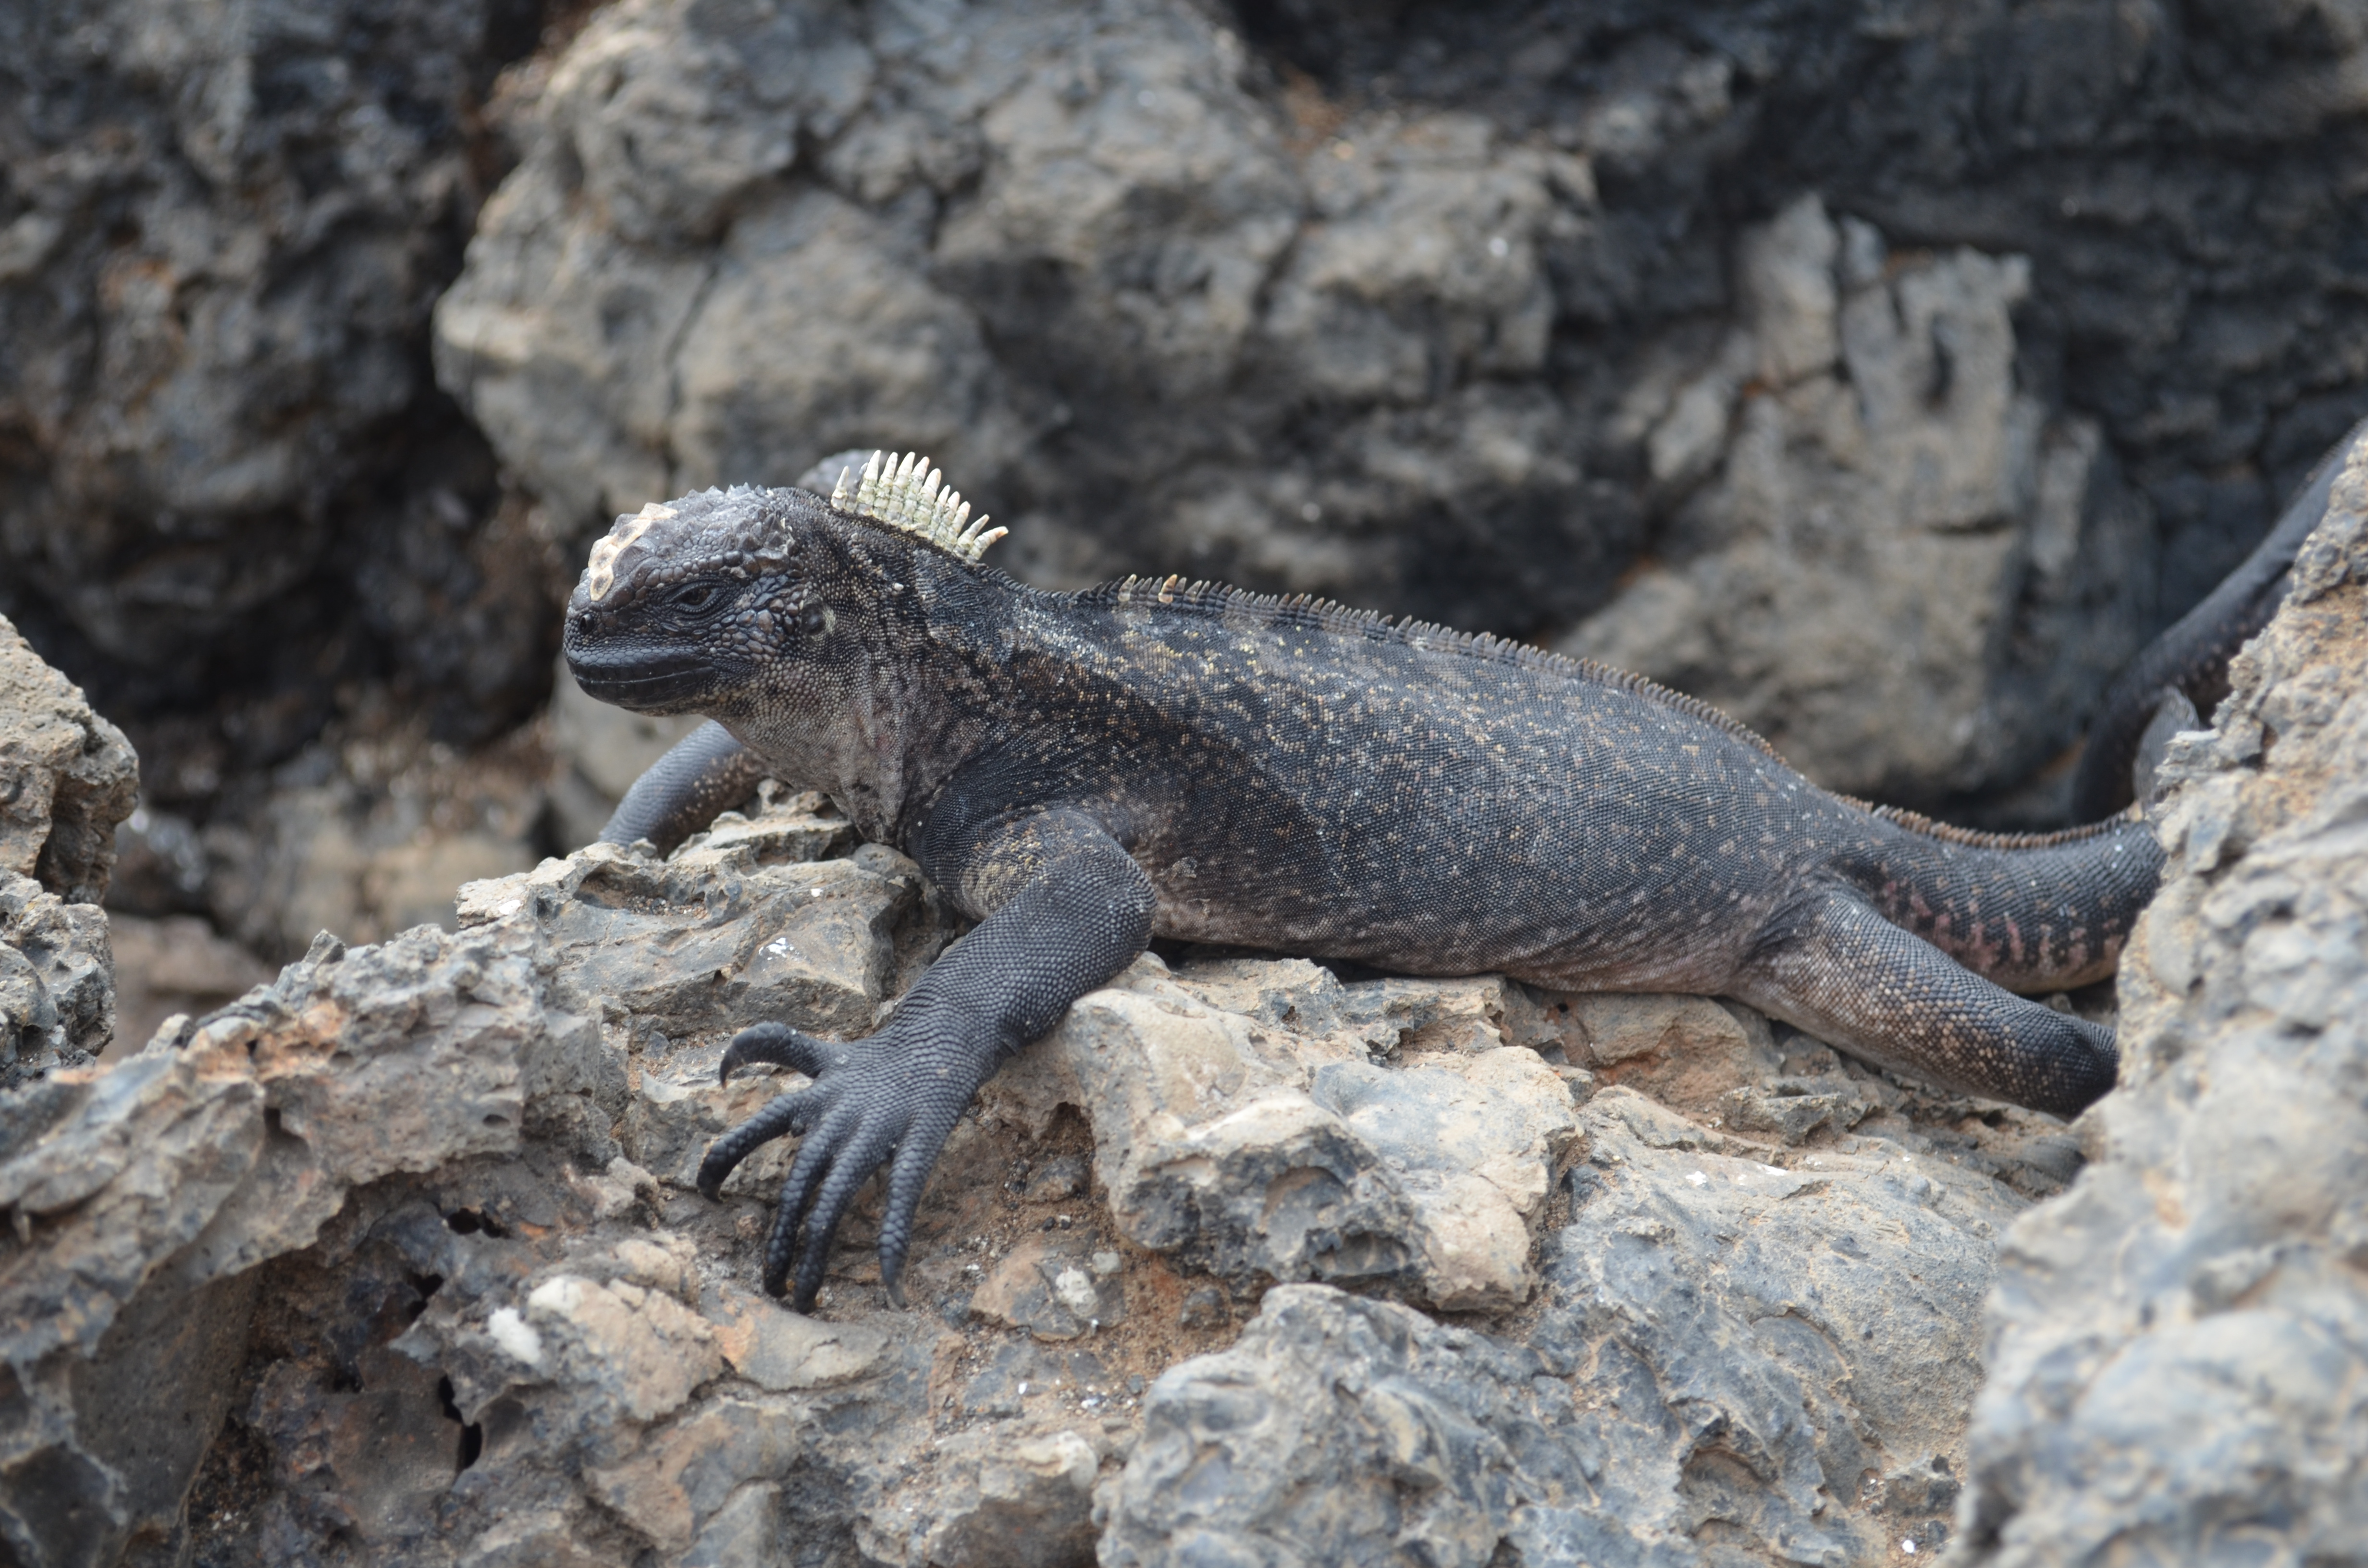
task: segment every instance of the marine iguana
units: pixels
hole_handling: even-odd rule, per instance
[[[710,489],[622,518],[598,544],[566,612],[565,658],[587,693],[638,711],[710,716],[620,806],[615,835],[711,814],[760,773],[827,792],[865,837],[902,847],[976,926],[948,949],[870,1038],[841,1044],[762,1023],[730,1042],[721,1070],[769,1061],[813,1077],[714,1142],[699,1174],[708,1196],[751,1150],[786,1131],[803,1134],[765,1250],[764,1286],[811,1309],[835,1229],[861,1182],[884,1161],[890,1172],[879,1259],[894,1301],[923,1182],[962,1108],[996,1067],[1161,936],[1344,960],[1417,975],[1499,971],[1553,990],[1679,991],[1734,996],[1868,1061],[1946,1086],[2071,1116],[2112,1086],[2118,1057],[2111,1031],[2022,997],[2103,978],[2157,882],[2162,854],[2136,813],[2055,835],[1994,836],[1829,794],[1794,772],[1757,735],[1702,703],[1609,667],[1379,614],[1190,582],[1131,578],[1079,594],[1036,591],[979,561],[990,535],[924,460],[874,458],[828,499],[799,489]]]

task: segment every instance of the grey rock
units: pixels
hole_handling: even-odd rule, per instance
[[[120,732],[91,710],[81,691],[35,654],[7,620],[0,618],[0,1092],[15,1089],[56,1069],[87,1063],[112,1042],[117,1026],[112,953],[107,922],[97,903],[106,893],[115,857],[114,830],[137,803],[138,761]]]
[[[1619,1516],[1629,1527],[1700,1539],[1706,1522],[1719,1519],[1771,1556],[1839,1562],[1880,1560],[1888,1525],[1868,1517],[1861,1480],[1935,1454],[1962,1456],[1963,1415],[1981,1377],[1979,1304],[1991,1278],[1993,1238],[2026,1204],[1989,1175],[1884,1139],[1782,1154],[1700,1127],[1625,1087],[1600,1092],[1582,1113],[1589,1155],[1572,1176],[1573,1216],[1544,1265],[1554,1305],[1529,1342],[1568,1365],[1595,1369],[1590,1403],[1620,1412],[1599,1428],[1611,1454],[1605,1476],[1622,1475]]]
[[[166,0],[110,0],[88,6],[12,6],[0,19],[0,185],[1,421],[12,431],[10,494],[0,517],[0,609],[41,622],[36,636],[137,729],[166,779],[203,774],[226,745],[290,752],[335,707],[334,686],[381,653],[432,706],[445,733],[473,738],[503,729],[539,701],[553,621],[544,552],[521,506],[503,514],[489,453],[425,375],[427,311],[453,273],[497,149],[477,128],[496,70],[535,41],[533,9],[485,0],[256,6],[227,16]]]
[[[1571,1095],[1532,1050],[1507,1045],[1486,1006],[1516,990],[1508,982],[1393,982],[1351,988],[1306,961],[1221,960],[1203,980],[1195,965],[1171,977],[1162,960],[1147,955],[1107,988],[1080,998],[1059,1027],[992,1083],[983,1102],[988,1116],[1042,1131],[1064,1104],[1080,1108],[1096,1131],[1095,1171],[1121,1235],[1225,1277],[1351,1280],[1455,1309],[1508,1306],[1526,1298],[1531,1282],[1528,1258],[1557,1155],[1572,1131]],[[1370,1060],[1384,1045],[1397,1049],[1399,1067],[1383,1071]],[[1311,1033],[1261,1024],[1259,1017],[1294,1018]]]
[[[1057,1201],[1077,1197],[1086,1191],[1089,1175],[1086,1160],[1076,1155],[1059,1155],[1031,1169],[1022,1190],[1022,1199],[1030,1203]]]
[[[57,1067],[86,1064],[114,1041],[117,1024],[112,953],[106,916],[95,904],[64,902],[27,878],[0,871],[0,1086],[12,1089]]]
[[[1537,1511],[1586,1486],[1570,1429],[1574,1424],[1566,1391],[1539,1387],[1547,1368],[1536,1353],[1468,1331],[1444,1327],[1404,1307],[1360,1300],[1323,1286],[1277,1287],[1233,1348],[1173,1367],[1153,1384],[1146,1398],[1144,1433],[1110,1495],[1101,1561],[1112,1568],[1170,1562],[1282,1563],[1418,1560],[1462,1566],[1488,1563],[1521,1513]],[[1627,1531],[1608,1519],[1606,1533],[1624,1542]]]
[[[425,926],[372,948],[323,940],[270,984],[99,1066],[62,1069],[0,1099],[0,1199],[33,1240],[0,1260],[0,1346],[26,1395],[0,1437],[0,1526],[19,1560],[45,1564],[154,1552],[298,1562],[341,1542],[410,1562],[772,1562],[799,1541],[830,1560],[923,1563],[1074,1562],[1177,1540],[1434,1542],[1444,1558],[1508,1540],[1520,1562],[1589,1552],[1686,1562],[1705,1534],[1859,1561],[1878,1538],[1934,1541],[1972,1380],[1971,1312],[2036,1132],[1917,1099],[1743,1012],[1677,996],[1602,1003],[1536,995],[1502,980],[1342,982],[1304,960],[1145,960],[1019,1062],[950,1140],[925,1199],[906,1284],[928,1310],[879,1310],[876,1191],[858,1196],[817,1317],[790,1315],[751,1286],[790,1144],[760,1151],[711,1204],[694,1192],[697,1155],[712,1135],[799,1080],[759,1070],[717,1084],[723,1042],[761,1017],[848,1037],[868,1031],[950,931],[908,861],[848,837],[814,798],[771,795],[660,860],[604,846],[461,890],[455,933]],[[1290,1510],[1171,1485],[1170,1386],[1246,1388],[1260,1379],[1324,1434],[1267,1450],[1281,1425],[1224,1438],[1263,1485],[1304,1484]],[[1409,1366],[1315,1402],[1290,1379],[1364,1379],[1364,1333],[1326,1318],[1286,1360],[1265,1329],[1311,1300],[1376,1328]],[[1735,1090],[1848,1103],[1793,1146],[1716,1125]],[[1451,1331],[1401,1307],[1266,1286],[1284,1267],[1416,1301],[1528,1307]],[[1080,1107],[1106,1210],[1085,1190],[1082,1143],[1028,1140]],[[1386,1475],[1428,1491],[1412,1525],[1374,1502]],[[1158,1379],[1187,1349],[1265,1358],[1255,1375],[1194,1362]],[[146,1435],[143,1393],[185,1416],[167,1441]],[[1605,1077],[1580,1108],[1565,1074]]]
[[[106,1070],[62,1074],[12,1097],[0,1161],[0,1201],[42,1238],[0,1265],[0,1341],[17,1377],[46,1392],[33,1404],[12,1407],[3,1530],[28,1562],[111,1562],[131,1539],[172,1535],[208,1432],[180,1432],[161,1446],[112,1438],[107,1389],[189,1389],[190,1421],[226,1395],[242,1352],[257,1264],[311,1244],[355,1185],[519,1146],[521,1062],[546,1022],[530,989],[531,967],[484,940],[462,945],[431,929],[354,955],[326,940],[271,988],[208,1019],[181,1043],[169,1039]],[[86,1477],[81,1491],[51,1491],[31,1480],[53,1470]]]
[[[912,1535],[902,1542],[882,1536],[876,1527],[864,1539],[865,1549],[881,1561],[947,1568],[1085,1568],[1096,1561],[1094,1492],[1106,1444],[1076,1430],[1063,1430],[1014,1443],[992,1434],[963,1435],[939,1448],[934,1484],[925,1491],[908,1488],[898,1506],[914,1522]]]
[[[1568,402],[1539,382],[1555,307],[1541,252],[1548,231],[1593,201],[1584,160],[1500,135],[1470,112],[1363,116],[1331,149],[1302,144],[1236,33],[1190,6],[1000,5],[962,17],[792,5],[722,13],[659,0],[605,12],[562,56],[520,125],[528,153],[484,212],[463,275],[437,312],[438,372],[515,468],[577,527],[681,487],[729,481],[788,483],[845,448],[921,448],[1015,529],[1014,562],[1059,581],[1171,564],[1486,619],[1599,600],[1600,575],[1636,538],[1634,505],[1584,472]],[[1457,558],[1452,585],[1435,594],[1420,561]],[[1140,524],[1121,533],[1101,520],[1118,496]],[[1234,455],[1305,448],[1281,469]],[[675,192],[659,213],[647,192],[647,165]]]
[[[911,1320],[882,1329],[797,1318],[704,1269],[735,1244],[729,1213],[689,1233],[654,1226],[671,1189],[622,1153],[650,1119],[682,1110],[657,1071],[677,1055],[601,993],[613,972],[585,961],[610,941],[674,948],[702,915],[780,904],[749,949],[785,930],[852,949],[844,964],[750,989],[702,972],[688,987],[632,996],[659,1020],[788,1015],[825,1028],[836,997],[861,998],[854,1027],[869,1028],[872,993],[909,979],[859,912],[851,927],[768,878],[848,878],[873,913],[912,904],[913,893],[863,864],[791,858],[843,840],[838,826],[788,812],[768,824],[721,824],[671,868],[688,904],[673,926],[620,928],[602,881],[625,858],[599,852],[568,881],[573,908],[598,928],[574,929],[527,876],[481,885],[489,910],[458,936],[423,926],[387,945],[350,949],[326,937],[276,983],[107,1068],[59,1074],[1,1102],[0,1202],[40,1237],[0,1267],[0,1345],[32,1397],[9,1408],[0,1516],[12,1552],[26,1562],[111,1562],[126,1550],[188,1551],[188,1489],[227,1411],[266,1457],[256,1508],[222,1510],[266,1558],[336,1532],[416,1561],[624,1561],[653,1547],[689,1560],[764,1562],[784,1517],[846,1534],[878,1463],[894,1472],[912,1440],[919,1386]],[[124,1422],[141,1389],[173,1402],[172,1441],[150,1440]],[[848,1445],[848,1462],[815,1475],[803,1433],[825,1418]],[[249,1354],[250,1322],[311,1324],[293,1348]],[[667,892],[667,868],[653,865],[620,903]],[[256,1286],[277,1280],[259,1321]]]
[[[1054,1342],[1076,1340],[1125,1321],[1125,1297],[1110,1273],[1094,1267],[1095,1241],[1090,1235],[1067,1231],[1025,1236],[996,1266],[972,1298],[971,1310],[985,1320],[1028,1331],[1039,1339]]]
[[[1861,221],[1834,222],[1816,195],[1803,197],[1738,244],[1741,322],[1713,359],[1688,381],[1640,384],[1631,398],[1660,483],[1694,486],[1666,531],[1655,564],[1563,645],[1703,696],[1767,735],[1793,763],[1827,786],[1892,800],[1980,792],[2018,779],[2074,738],[2089,684],[2135,653],[2154,605],[2138,569],[2151,544],[2147,506],[2123,485],[2094,421],[2051,413],[2018,381],[2013,312],[2032,290],[2030,260],[1960,249],[1884,265],[1884,240]]]
[[[1711,1541],[1756,1560],[1842,1563],[1887,1560],[1886,1543],[1946,1511],[1947,1489],[1914,1482],[1961,1451],[1962,1416],[1979,1377],[1977,1305],[1991,1276],[1988,1238],[2023,1206],[1990,1178],[1886,1144],[1766,1163],[1763,1148],[1702,1129],[1628,1088],[1611,1087],[1583,1111],[1588,1159],[1572,1176],[1572,1221],[1545,1245],[1546,1307],[1518,1341],[1436,1324],[1419,1314],[1313,1285],[1275,1288],[1234,1348],[1180,1364],[1152,1385],[1141,1437],[1110,1500],[1104,1562],[1375,1561],[1701,1562]]]
[[[106,897],[115,858],[114,832],[137,804],[138,760],[120,731],[92,710],[80,689],[39,657],[5,617],[0,617],[0,874],[36,879],[44,889],[72,903],[97,904]]]
[[[2121,1085],[2082,1123],[2094,1159],[2063,1197],[2033,1211],[2009,1233],[1989,1311],[1991,1374],[1975,1408],[1959,1562],[2361,1561],[2368,1532],[2368,1427],[2354,1392],[2368,1368],[2368,1296],[2361,1192],[2368,1176],[2368,852],[2359,826],[2368,797],[2368,464],[2353,463],[2297,568],[2292,601],[2237,660],[2212,736],[2196,738],[2157,820],[2171,865],[2123,964]]]

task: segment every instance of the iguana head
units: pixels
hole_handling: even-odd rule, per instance
[[[571,672],[589,695],[639,712],[698,713],[717,719],[769,760],[802,770],[790,781],[830,790],[882,788],[887,781],[849,772],[876,773],[894,722],[893,693],[900,639],[915,635],[922,616],[919,585],[938,568],[959,572],[1005,531],[987,528],[922,459],[873,455],[859,477],[849,465],[829,502],[801,489],[709,489],[621,517],[597,544],[567,608],[564,651]]]

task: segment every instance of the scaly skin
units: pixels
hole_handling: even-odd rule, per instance
[[[811,1307],[837,1220],[869,1171],[892,1162],[882,1274],[894,1294],[923,1180],[962,1107],[1003,1061],[1131,961],[1155,935],[1350,960],[1417,975],[1501,971],[1552,989],[1697,992],[1737,997],[1863,1058],[1952,1087],[2070,1116],[2112,1086],[2117,1057],[2110,1032],[2019,996],[2106,976],[2157,878],[2160,851],[2135,817],[2038,838],[1969,835],[1827,794],[1792,771],[1757,738],[1702,705],[1621,673],[1505,643],[1309,603],[1135,580],[1079,595],[1044,594],[913,535],[850,515],[802,490],[700,493],[619,523],[570,605],[565,653],[587,692],[646,712],[704,712],[747,749],[739,764],[704,730],[689,780],[737,766],[829,793],[866,838],[901,846],[978,926],[946,952],[874,1036],[834,1045],[772,1025],[743,1032],[724,1062],[780,1062],[814,1078],[714,1144],[700,1172],[709,1194],[753,1147],[786,1131],[804,1135],[767,1249],[765,1285]]]

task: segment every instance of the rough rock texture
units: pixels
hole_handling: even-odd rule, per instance
[[[1882,234],[1860,219],[1834,222],[1813,194],[1744,237],[1736,261],[1743,315],[1707,365],[1638,382],[1631,395],[1655,481],[1695,487],[1661,534],[1655,562],[1562,645],[1699,694],[1759,730],[1794,764],[1831,787],[1882,798],[1974,792],[2027,774],[2069,740],[2097,677],[2135,654],[2153,608],[2147,506],[2122,486],[2098,426],[2087,417],[2055,415],[2018,382],[2013,312],[2030,295],[2030,261],[1965,249],[1891,259]]]
[[[1569,1174],[1567,1216],[1541,1247],[1542,1304],[1510,1335],[1442,1327],[1416,1313],[1308,1286],[1275,1289],[1235,1347],[1175,1367],[1145,1396],[1144,1435],[1108,1502],[1104,1562],[1387,1561],[1662,1563],[1719,1562],[1873,1562],[1941,1544],[1963,1470],[1962,1415],[1979,1381],[1978,1319],[1995,1233],[2021,1210],[1989,1128],[1970,1120],[1936,1139],[1882,1108],[1898,1091],[1847,1071],[1830,1051],[1796,1036],[1781,1057],[1744,1030],[1721,1051],[1686,998],[1621,999],[1627,1016],[1597,1036],[1629,1045],[1681,1105],[1824,1095],[1884,1132],[1827,1135],[1805,1149],[1721,1131],[1717,1116],[1686,1116],[1625,1085],[1604,1088],[1578,1113],[1587,1157]],[[2013,1175],[2044,1192],[2078,1157],[2032,1120]]]
[[[1076,1003],[1055,1032],[989,1088],[988,1116],[1015,1116],[1039,1136],[1063,1104],[1077,1108],[1097,1131],[1095,1173],[1123,1237],[1230,1279],[1319,1278],[1398,1291],[1452,1311],[1511,1307],[1529,1296],[1531,1234],[1575,1126],[1568,1089],[1534,1051],[1506,1043],[1499,1021],[1513,1011],[1526,1038],[1554,1039],[1520,988],[1505,981],[1342,983],[1327,970],[1304,960],[1199,962],[1176,972],[1148,955],[1107,987]]]
[[[440,739],[478,742],[529,718],[546,695],[561,574],[530,504],[505,494],[490,450],[429,374],[426,343],[429,307],[455,271],[481,196],[507,165],[482,113],[501,66],[535,45],[540,0],[417,0],[215,6],[196,0],[113,0],[70,6],[13,0],[0,6],[0,609],[131,733],[147,764],[146,803],[172,812],[269,820],[270,770],[374,688],[391,693]],[[157,914],[202,909],[203,895],[185,893]]]
[[[2198,597],[2265,527],[2277,494],[2361,406],[2368,334],[2349,229],[2365,34],[2272,8],[2227,5],[2190,28],[2146,6],[1855,8],[1815,0],[1736,16],[1579,6],[1242,6],[1235,17],[1162,0],[876,8],[630,0],[603,10],[515,103],[524,159],[483,211],[466,269],[437,312],[438,373],[564,529],[711,482],[789,483],[822,454],[861,443],[921,448],[1014,530],[1008,564],[1046,582],[1173,568],[1532,635],[1617,603],[1579,639],[1711,691],[1828,783],[1931,803],[1996,797],[2075,741],[2086,701],[2148,631]]]
[[[36,878],[47,889],[72,903],[97,903],[106,896],[115,858],[115,828],[134,809],[139,783],[138,760],[118,728],[93,711],[79,689],[34,653],[6,618],[0,618],[0,873]]]
[[[12,1089],[59,1066],[85,1064],[108,1047],[116,1036],[116,1018],[109,935],[104,913],[95,904],[64,901],[29,879],[0,871],[0,1086]]]
[[[1679,1555],[1713,1541],[1868,1562],[1895,1530],[1930,1540],[1944,1503],[1872,1483],[1896,1471],[1959,1474],[1988,1230],[2061,1183],[2068,1142],[2040,1119],[1930,1099],[1847,1065],[1817,1043],[1695,997],[1554,998],[1497,981],[1348,980],[1304,961],[1180,952],[1144,960],[1018,1063],[950,1142],[922,1205],[903,1313],[880,1305],[869,1192],[842,1229],[820,1317],[806,1319],[754,1291],[757,1258],[790,1148],[752,1158],[722,1201],[699,1199],[701,1149],[723,1127],[794,1082],[760,1070],[719,1085],[715,1064],[732,1030],[761,1017],[850,1036],[871,1028],[951,932],[909,861],[865,846],[815,796],[727,816],[669,859],[595,846],[529,872],[469,885],[455,931],[349,949],[327,937],[268,986],[104,1064],[56,1070],[0,1099],[0,1535],[24,1562],[802,1561],[948,1567],[1156,1557],[1157,1538],[1189,1514],[1193,1529],[1338,1545],[1364,1560],[1407,1538],[1398,1504],[1374,1503],[1375,1445],[1421,1443],[1399,1417],[1426,1400],[1494,1424],[1481,1458],[1454,1471],[1437,1508],[1457,1544],[1552,1558],[1554,1541],[1617,1530]],[[1393,1387],[1317,1445],[1274,1425],[1226,1437],[1235,1464],[1328,1488],[1323,1506],[1273,1524],[1274,1491],[1232,1500],[1167,1484],[1180,1431],[1209,1416],[1175,1392],[1251,1365],[1304,1407],[1304,1347],[1380,1324],[1411,1360]],[[1454,1331],[1330,1286],[1471,1310]],[[1294,1301],[1338,1303],[1313,1330]]]
[[[97,903],[107,891],[115,858],[114,829],[133,809],[138,789],[138,761],[119,730],[91,710],[81,691],[37,656],[5,618],[0,618],[0,1088],[12,1089],[59,1066],[86,1062],[109,1044],[117,1028],[108,925]]]
[[[1389,8],[1283,0],[1242,10],[1253,48],[1303,68],[1342,99],[1452,106],[1486,115],[1507,140],[1543,139],[1589,157],[1600,210],[1548,255],[1557,309],[1553,364],[1597,376],[1599,419],[1617,406],[1656,357],[1689,343],[1702,362],[1751,306],[1736,252],[1741,235],[1809,192],[1881,232],[1898,260],[1964,247],[2030,259],[2030,295],[2016,312],[2019,388],[2101,424],[2107,445],[2156,513],[2160,618],[2199,599],[2267,526],[2278,498],[2362,410],[2367,312],[2351,286],[2367,80],[2359,67],[2368,31],[2330,9],[2226,0],[2191,8],[2088,1],[1867,6],[1849,0],[1795,0],[1750,9],[1523,3]],[[1613,472],[1624,460],[1617,438],[1598,447]]]
[[[2368,462],[2354,461],[2297,566],[2293,600],[2233,667],[2233,691],[2214,731],[2180,736],[2166,773],[2176,781],[2159,829],[2172,858],[2162,893],[2139,926],[2123,969],[2123,1086],[2094,1112],[2089,1138],[2097,1158],[2064,1199],[2033,1213],[2009,1233],[1991,1311],[1991,1378],[1977,1408],[1972,1483],[1963,1511],[1966,1563],[2361,1562],[2368,1548]]]

